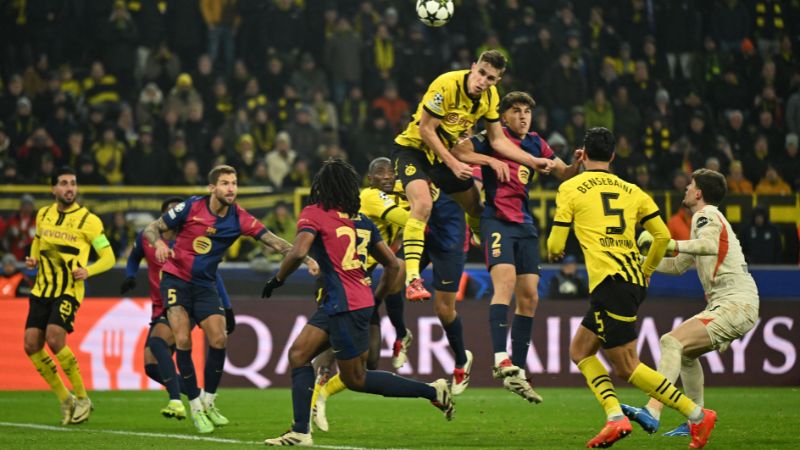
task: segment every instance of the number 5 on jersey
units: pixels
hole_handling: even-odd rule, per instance
[[[176,303],[177,302],[177,298],[176,289],[172,288],[167,290],[168,304],[172,305]]]

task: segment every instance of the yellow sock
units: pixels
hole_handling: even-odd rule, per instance
[[[66,388],[58,372],[56,364],[45,350],[43,349],[34,354],[29,356],[34,365],[37,370],[60,400],[62,402],[68,398],[70,394]]]
[[[406,263],[406,285],[416,278],[420,278],[420,261],[422,253],[424,249],[425,241],[425,232],[426,222],[413,218],[409,218],[403,231],[403,243],[404,255]]]
[[[695,414],[698,407],[693,401],[683,394],[671,383],[662,375],[644,364],[640,363],[633,372],[628,381],[638,388],[665,405],[677,410],[686,417]]]
[[[579,369],[584,376],[590,389],[594,394],[596,398],[603,408],[606,414],[609,419],[614,416],[622,416],[622,411],[613,385],[611,379],[607,370],[596,356],[593,355],[582,360],[577,365]]]
[[[338,393],[346,389],[346,387],[341,380],[339,373],[338,373],[332,377],[323,385],[315,384],[314,391],[312,397],[311,406],[312,410],[316,404],[319,397],[325,400],[329,397]]]
[[[321,394],[327,399],[327,398],[340,392],[347,389],[345,385],[341,380],[340,374],[338,373],[330,378],[326,384],[322,388]]]
[[[76,396],[79,398],[87,398],[88,396],[81,376],[76,357],[68,346],[64,346],[56,355],[60,363],[62,369],[69,379]]]
[[[469,227],[473,234],[475,234],[479,239],[480,235],[480,220],[481,220],[480,216],[474,217],[469,214],[465,213],[466,221]]]

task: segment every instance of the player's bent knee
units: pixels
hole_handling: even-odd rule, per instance
[[[209,338],[209,345],[212,347],[220,349],[224,349],[226,347],[227,343],[227,336],[223,333],[222,335],[213,337],[214,338]]]
[[[43,345],[40,345],[38,342],[34,341],[30,341],[26,339],[24,342],[24,350],[27,355],[32,355],[40,351],[43,347]]]
[[[290,365],[290,367],[294,369],[302,367],[308,363],[308,352],[304,349],[298,346],[294,345],[290,349],[288,353],[288,358]]]
[[[364,390],[365,378],[365,371],[362,370],[357,372],[345,370],[341,372],[341,379],[347,388],[353,391],[361,392]]]

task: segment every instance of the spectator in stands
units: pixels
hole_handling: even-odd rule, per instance
[[[106,234],[113,250],[118,260],[126,260],[133,246],[135,231],[131,225],[126,220],[124,211],[115,211],[112,215],[111,223]]]
[[[794,191],[800,191],[800,155],[798,155],[798,135],[795,133],[790,133],[786,135],[785,142],[785,152],[780,160],[779,165],[782,176]]]
[[[124,144],[118,140],[115,131],[111,128],[107,128],[103,133],[101,141],[95,143],[92,147],[92,154],[98,165],[98,173],[106,179],[111,185],[121,185],[124,179],[123,170],[123,163],[125,156],[126,149]]]
[[[389,125],[392,132],[396,134],[400,132],[407,122],[410,114],[411,113],[408,102],[401,98],[394,82],[389,81],[384,85],[383,94],[377,98],[372,103],[372,108],[379,108],[382,112]]]
[[[7,86],[5,92],[0,97],[0,120],[8,121],[14,113],[18,107],[18,102],[20,98],[24,97],[23,84],[22,78],[19,74],[15,73],[7,77]]]
[[[743,230],[740,236],[742,246],[746,259],[749,264],[776,264],[780,262],[782,244],[780,232],[778,228],[770,222],[769,211],[765,206],[757,206],[753,211],[751,221]]]
[[[312,97],[309,105],[309,109],[311,114],[310,123],[315,129],[321,131],[328,130],[334,133],[338,136],[339,124],[338,113],[335,106],[327,97],[324,90],[317,89],[312,92]]]
[[[103,59],[109,72],[115,76],[119,83],[119,89],[124,99],[129,100],[133,97],[134,78],[137,56],[137,43],[139,39],[139,31],[136,24],[128,11],[125,0],[116,0],[110,16],[103,24],[100,30],[99,42],[104,54]]]
[[[544,103],[549,107],[550,117],[555,128],[562,128],[568,121],[568,111],[573,111],[573,107],[582,105],[586,97],[586,81],[580,72],[572,66],[572,62],[568,52],[562,51],[558,58],[557,63],[545,73]],[[567,140],[572,142],[568,135]]]
[[[578,148],[582,146],[582,142],[586,129],[586,117],[584,108],[581,106],[575,106],[571,109],[571,113],[569,121],[563,128],[565,137],[568,142],[568,147],[573,148]]]
[[[290,172],[297,156],[296,152],[291,148],[291,137],[286,131],[282,131],[276,134],[275,143],[275,148],[267,154],[266,159],[268,170],[268,175],[271,181],[271,184],[279,188],[283,186],[285,178]]]
[[[102,105],[115,106],[120,102],[120,90],[118,80],[114,75],[106,73],[106,69],[101,61],[94,61],[91,66],[90,76],[83,80],[83,85],[84,97],[87,103],[91,106],[98,106]]]
[[[772,163],[768,138],[763,135],[758,135],[755,140],[754,149],[751,153],[745,152],[742,158],[742,161],[745,172],[745,176],[754,184],[759,182],[766,172],[767,166]]]
[[[398,71],[398,65],[395,56],[397,49],[397,44],[394,36],[392,36],[388,27],[385,23],[378,23],[374,36],[367,41],[364,51],[364,60],[363,62],[365,75],[364,80],[365,89],[368,94],[377,95],[385,84],[391,80],[396,78]],[[340,23],[343,19],[344,18],[340,18]]]
[[[755,189],[755,194],[768,195],[790,195],[792,192],[791,187],[782,179],[774,165],[769,164],[763,177],[759,182]]]
[[[172,52],[168,46],[167,42],[161,41],[158,45],[148,56],[145,62],[143,73],[143,82],[148,83],[154,83],[160,91],[166,92],[172,89],[174,80],[179,76],[181,69],[181,62],[176,54]]]
[[[139,124],[155,125],[156,122],[161,115],[163,104],[163,94],[161,90],[156,84],[151,82],[147,84],[141,92],[136,107],[136,119]]]
[[[681,205],[677,210],[670,218],[667,223],[667,226],[670,232],[671,238],[675,240],[687,240],[691,238],[691,221],[692,213],[686,206]]]
[[[274,121],[272,120],[266,107],[258,107],[255,111],[254,117],[251,126],[251,132],[259,157],[265,156],[274,147],[277,131]]]
[[[332,90],[332,98],[337,104],[341,103],[349,90],[353,87],[361,84],[363,68],[362,59],[362,41],[354,30],[347,17],[338,17],[329,38],[325,40],[324,49],[324,60],[325,66],[331,76]],[[387,55],[383,46],[375,48],[373,43],[373,67],[378,67],[378,64],[386,65],[385,59]],[[397,65],[394,60],[396,53],[399,57],[399,50],[391,42],[391,62],[393,66]]]
[[[263,74],[260,80],[260,84],[269,101],[274,101],[282,95],[285,85],[289,84],[290,75],[287,71],[284,63],[276,54],[269,57],[266,66],[266,70]]]
[[[34,200],[31,195],[26,194],[21,197],[19,209],[13,213],[6,222],[6,230],[3,239],[4,247],[19,260],[23,260],[29,253],[29,248],[35,236],[36,230],[36,211],[34,205]]]
[[[641,165],[636,167],[635,172],[635,178],[634,183],[643,190],[647,191],[651,191],[655,189],[655,186],[652,180],[649,169],[646,165]]]
[[[187,73],[183,73],[178,76],[174,87],[168,96],[165,103],[165,109],[176,112],[178,115],[179,122],[183,122],[187,120],[189,116],[189,110],[194,105],[198,105],[202,106],[202,99],[199,93],[194,89],[191,76]]]
[[[81,181],[81,185],[96,186],[105,185],[109,184],[106,178],[98,172],[96,160],[90,155],[86,154],[78,158],[77,170],[78,172],[77,176]]]
[[[296,158],[288,175],[284,178],[283,185],[284,188],[311,187],[311,174],[308,162],[304,159],[300,158]]]
[[[747,8],[743,1],[739,0],[726,0],[719,2],[715,2],[714,8],[710,16],[710,27],[712,36],[719,42],[721,51],[725,53],[730,53],[738,50],[741,42],[749,33],[751,27],[751,23]]]
[[[272,232],[279,237],[286,239],[293,239],[296,234],[296,221],[288,204],[282,201],[275,204],[274,208],[262,219],[263,224]],[[280,261],[283,257],[278,253],[271,253],[269,259],[276,261]]]
[[[165,148],[154,140],[153,133],[153,127],[149,125],[142,125],[140,129],[139,139],[135,146],[131,147],[126,153],[123,162],[123,169],[125,184],[130,185],[157,185],[165,182],[164,171],[168,163],[165,153]],[[81,180],[82,184],[87,182]]]
[[[599,87],[594,90],[593,99],[585,103],[584,106],[586,120],[585,125],[587,129],[595,127],[603,127],[613,131],[615,118],[614,111],[611,104],[607,100],[604,88]]]
[[[733,194],[752,194],[754,189],[752,184],[744,175],[743,166],[741,161],[735,160],[730,164],[729,170],[729,174],[727,177],[728,190]]]
[[[0,176],[0,184],[23,184],[26,180],[19,174],[16,161],[12,160],[4,160],[2,168],[2,173]]]
[[[620,85],[616,89],[616,94],[613,101],[614,115],[614,127],[613,131],[616,136],[623,135],[636,138],[641,134],[642,126],[642,117],[638,108],[630,103],[627,87]]]
[[[310,162],[315,161],[321,141],[321,136],[319,131],[315,130],[311,123],[311,112],[309,106],[301,106],[296,112],[294,120],[286,126],[285,130],[290,134],[293,147],[300,158],[304,158]]]
[[[0,273],[0,299],[9,299],[26,297],[30,294],[31,284],[31,280],[18,269],[19,263],[14,254],[9,253],[2,256],[2,273]]]
[[[23,145],[39,125],[39,119],[33,114],[32,103],[27,97],[22,96],[18,98],[16,105],[16,109],[14,113],[9,119],[7,129],[11,142],[12,147],[16,148]]]
[[[566,255],[562,262],[559,272],[552,277],[548,284],[548,298],[555,299],[583,299],[588,297],[589,293],[587,281],[577,272],[577,260],[575,256],[571,255]]]
[[[193,157],[188,157],[184,162],[181,176],[175,184],[182,186],[201,186],[206,184],[205,176],[200,171],[200,167],[198,161]]]
[[[240,19],[237,13],[237,0],[201,0],[200,5],[202,15],[208,29],[208,52],[214,65],[222,68],[223,73],[230,74],[233,67],[235,56],[235,35]],[[224,60],[219,55],[220,51],[224,51]]]
[[[52,139],[44,127],[38,127],[18,150],[17,159],[21,173],[26,177],[31,177],[38,178],[39,173],[37,173],[43,157],[48,156],[55,162],[61,162],[64,156],[61,149]]]
[[[311,95],[314,90],[322,90],[327,93],[328,87],[328,82],[327,77],[324,71],[317,67],[314,57],[309,53],[304,53],[300,59],[300,65],[298,69],[293,72],[290,79],[290,83],[294,86],[301,100],[305,102],[311,100]]]

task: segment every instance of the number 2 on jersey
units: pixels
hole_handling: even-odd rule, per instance
[[[360,268],[364,266],[361,256],[366,256],[367,250],[367,246],[369,242],[370,230],[357,230],[344,226],[336,229],[336,233],[337,237],[347,236],[349,240],[344,256],[341,262],[341,267],[345,270],[352,270]],[[357,241],[356,233],[362,239],[356,248]]]
[[[619,222],[619,226],[606,226],[606,234],[611,235],[616,235],[623,234],[626,228],[626,224],[624,216],[624,211],[621,209],[611,207],[610,201],[619,198],[620,193],[602,192],[601,197],[603,205],[604,214],[607,216],[618,216]]]

